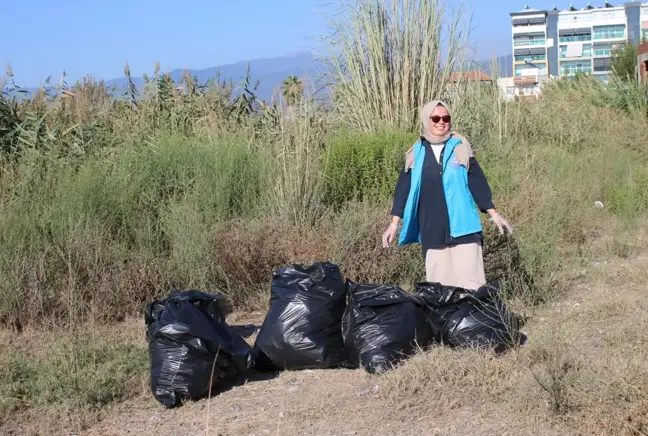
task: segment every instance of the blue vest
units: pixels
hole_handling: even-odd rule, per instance
[[[454,154],[454,148],[462,142],[458,139],[450,138],[447,142],[444,149],[442,166],[443,170],[442,179],[449,219],[450,235],[454,238],[482,231],[482,227],[478,210],[468,186],[468,171],[466,167],[458,163]],[[418,217],[418,213],[425,148],[420,140],[413,146],[414,158],[414,164],[411,170],[411,185],[403,216],[403,227],[399,236],[398,244],[401,246],[421,241]]]

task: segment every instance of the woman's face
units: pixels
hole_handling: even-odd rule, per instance
[[[442,106],[438,106],[434,108],[434,109],[430,117],[429,122],[429,129],[432,134],[436,136],[443,136],[449,131],[451,118],[446,108]]]

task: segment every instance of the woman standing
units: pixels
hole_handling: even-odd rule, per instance
[[[403,226],[397,243],[401,246],[417,242],[421,243],[425,260],[427,281],[474,290],[486,283],[482,250],[482,228],[478,210],[488,213],[500,232],[511,231],[511,226],[496,210],[493,204],[489,185],[466,139],[451,130],[451,117],[448,106],[440,101],[431,101],[420,110],[424,133],[406,154],[404,167],[400,174],[396,187],[392,211],[392,222],[383,234],[383,247],[388,248],[395,238],[399,223],[403,219]]]

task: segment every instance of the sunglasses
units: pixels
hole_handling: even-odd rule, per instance
[[[432,115],[431,117],[430,115],[430,120],[434,123],[439,123],[442,119],[444,123],[448,123],[451,121],[451,117],[450,115],[440,116],[436,115]]]

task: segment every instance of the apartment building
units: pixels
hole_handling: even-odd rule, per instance
[[[579,73],[591,74],[605,82],[611,72],[611,58],[613,48],[628,39],[636,44],[648,39],[648,2],[628,2],[617,5],[605,1],[599,8],[590,3],[579,9],[572,6],[565,10],[537,10],[526,7],[523,11],[511,13],[513,60],[513,89],[508,89],[508,94],[528,98],[535,98],[540,93],[544,82],[554,77],[573,76]]]

